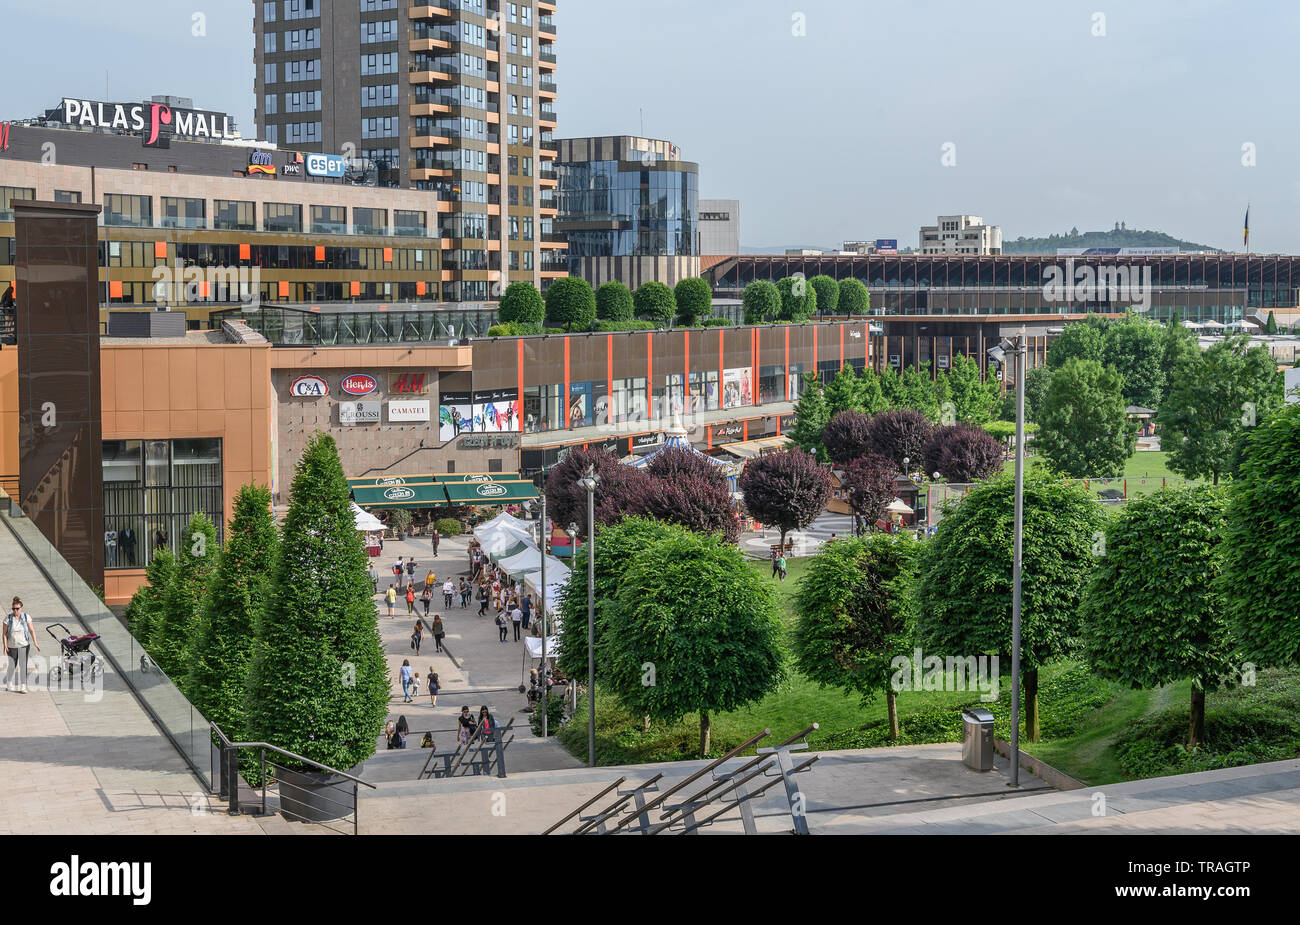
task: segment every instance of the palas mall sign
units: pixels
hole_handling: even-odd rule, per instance
[[[159,102],[135,103],[110,103],[65,97],[58,108],[47,113],[47,120],[71,125],[141,133],[144,147],[165,146],[167,138],[231,140],[237,137],[231,118],[226,113],[174,108]]]

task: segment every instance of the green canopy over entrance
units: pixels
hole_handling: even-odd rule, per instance
[[[429,482],[420,484],[402,484],[382,486],[357,486],[352,489],[355,501],[359,506],[375,508],[422,507],[447,506],[449,502],[441,485]]]
[[[533,482],[526,480],[503,480],[482,482],[444,482],[440,486],[446,493],[448,499],[452,504],[477,505],[511,503],[537,499],[538,494]]]

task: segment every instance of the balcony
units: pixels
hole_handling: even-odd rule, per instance
[[[539,92],[555,94],[557,93],[557,86],[554,80],[543,78],[538,81]]]
[[[554,65],[558,59],[555,52],[539,51],[538,58],[541,63],[546,64]]]
[[[556,29],[553,17],[549,15],[540,15],[537,20],[539,32],[551,35],[556,35]]]

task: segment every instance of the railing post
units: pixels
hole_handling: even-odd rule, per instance
[[[238,750],[232,747],[223,748],[224,768],[223,774],[224,782],[228,792],[228,815],[240,815],[238,772]]]

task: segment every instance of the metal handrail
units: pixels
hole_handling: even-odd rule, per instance
[[[556,823],[543,832],[542,835],[549,835],[561,826],[616,788],[627,780],[626,776],[620,776],[618,779],[600,791],[590,799],[576,808]]]

